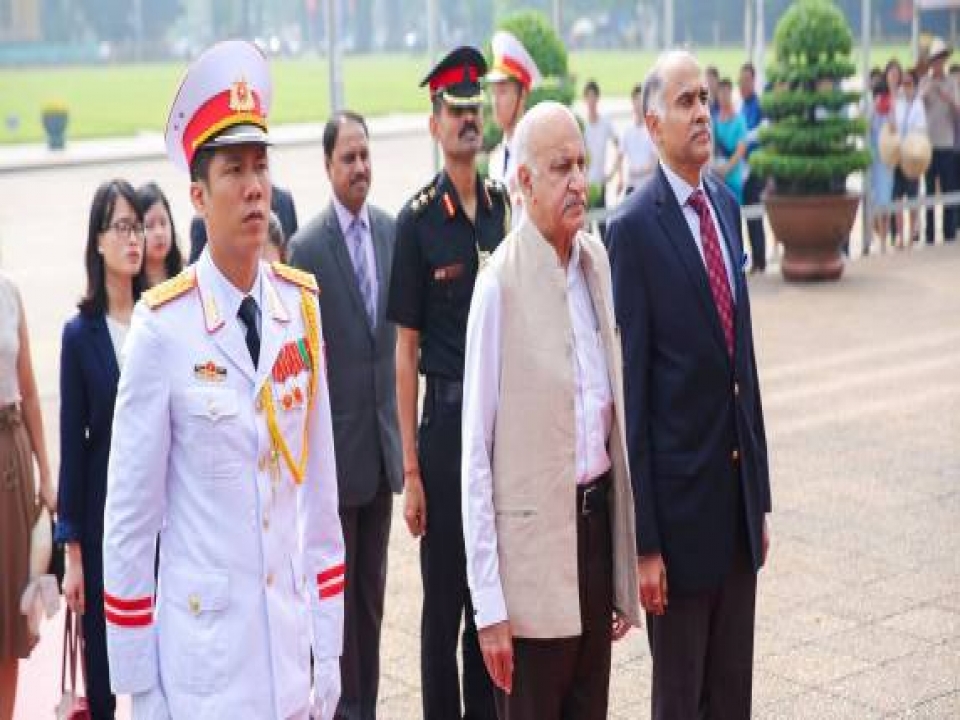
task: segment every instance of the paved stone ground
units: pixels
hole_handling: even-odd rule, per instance
[[[843,282],[820,286],[788,286],[776,274],[751,279],[756,334],[772,464],[774,498],[773,539],[769,568],[761,574],[756,659],[755,716],[759,718],[960,718],[960,384],[960,246],[939,246],[872,258],[849,265]],[[60,330],[82,288],[82,250],[88,204],[98,180],[120,174],[138,182],[155,178],[169,191],[180,228],[187,225],[186,180],[163,162],[146,161],[110,166],[44,170],[0,175],[0,245],[3,267],[21,287],[29,316],[35,364],[43,396],[48,440],[56,467],[57,427],[57,370]],[[390,570],[384,634],[380,718],[410,720],[420,717],[418,659],[420,588],[416,548],[401,522],[398,502],[390,548]],[[432,152],[425,136],[374,140],[374,200],[393,211],[429,176]],[[615,648],[610,718],[649,718],[649,658],[643,632],[635,630]],[[59,682],[59,625],[53,620],[32,659],[23,665],[17,720],[48,717]],[[317,212],[329,197],[320,150],[314,146],[279,149],[275,155],[275,177],[294,191],[303,222]]]

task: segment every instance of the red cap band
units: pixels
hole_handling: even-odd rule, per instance
[[[189,166],[197,149],[205,142],[224,129],[240,124],[251,124],[265,129],[266,125],[259,96],[255,90],[247,89],[249,96],[238,108],[236,90],[230,89],[213,96],[197,110],[185,129],[182,136],[183,149]]]
[[[430,79],[429,87],[432,96],[433,95],[451,85],[464,82],[464,66],[447,69],[438,73]],[[478,75],[476,66],[467,65],[467,80],[470,82],[477,82]]]
[[[513,77],[523,85],[527,89],[531,88],[532,77],[525,67],[518,61],[506,56],[496,59],[495,68],[500,69]]]

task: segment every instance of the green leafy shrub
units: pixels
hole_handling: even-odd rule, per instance
[[[850,111],[862,94],[842,90],[839,83],[857,72],[849,56],[852,48],[852,37],[844,16],[831,0],[797,0],[778,22],[774,37],[775,61],[767,73],[774,88],[765,94],[760,104],[771,123],[759,132],[760,148],[750,156],[751,171],[774,179],[777,192],[781,194],[804,195],[845,192],[847,175],[870,167],[871,153],[857,144],[866,131],[865,120],[851,116]]]

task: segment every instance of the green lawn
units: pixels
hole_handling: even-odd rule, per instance
[[[44,104],[53,100],[63,101],[70,109],[69,139],[131,135],[142,130],[161,130],[184,65],[177,62],[109,67],[22,69],[0,69],[0,144],[42,141],[44,135],[39,118]],[[425,92],[417,87],[428,66],[424,56],[393,55],[346,58],[344,64],[346,101],[350,107],[369,116],[400,112],[421,112],[427,108]],[[271,122],[275,124],[320,121],[328,114],[327,64],[321,59],[273,60],[272,65],[275,88]],[[570,58],[571,70],[581,83],[590,77],[598,80],[605,96],[627,95],[633,84],[642,79],[656,55],[650,52],[573,52]],[[738,49],[708,49],[698,52],[702,62],[719,66],[722,75],[734,76],[745,54]],[[881,47],[873,50],[874,64],[881,64],[892,53],[906,60],[907,47]],[[16,131],[9,127],[10,118],[20,119]]]

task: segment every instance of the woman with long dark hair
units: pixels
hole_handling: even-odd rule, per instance
[[[146,287],[152,287],[178,274],[183,268],[183,257],[177,241],[177,236],[169,203],[161,188],[155,182],[148,182],[137,189],[136,193],[139,208],[143,217],[146,237],[143,269]]]
[[[102,543],[108,462],[114,407],[123,343],[134,306],[140,292],[144,245],[143,218],[134,188],[122,179],[103,183],[96,191],[91,208],[85,256],[87,286],[76,316],[64,326],[61,353],[60,412],[61,458],[56,539],[67,544],[67,566],[63,589],[68,605],[81,616],[85,646],[87,695],[93,720],[113,719],[116,701],[110,690],[104,617]]]
[[[0,581],[0,716],[0,720],[10,720],[14,712],[20,660],[28,657],[37,640],[30,631],[26,617],[20,611],[21,594],[28,583],[31,533],[40,511],[40,502],[54,512],[56,501],[45,444],[40,404],[32,363],[25,314],[19,293],[11,280],[0,272]],[[39,499],[35,484],[34,461],[39,469]]]

